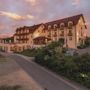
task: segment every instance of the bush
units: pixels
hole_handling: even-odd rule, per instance
[[[90,37],[86,37],[85,44],[87,47],[90,46]]]
[[[80,83],[83,85],[85,85],[85,86],[90,88],[89,86],[90,80],[90,56],[89,54],[85,54],[81,56],[76,56],[78,55],[74,56],[64,56],[64,54],[62,54],[59,47],[54,47],[56,48],[49,50],[51,49],[46,48],[40,49],[36,55],[35,62],[36,62],[48,68],[57,73],[61,75],[63,75]],[[87,76],[89,77],[84,77]]]
[[[85,42],[83,45],[82,42],[80,46],[77,46],[78,49],[83,49],[90,46],[90,37],[86,37]]]
[[[81,72],[86,72],[84,73],[90,72],[90,55],[86,53],[87,54],[82,54],[84,55],[77,57],[79,58],[76,58],[75,62],[79,68],[80,73]]]
[[[21,52],[18,52],[19,54],[26,55],[26,56],[30,56],[31,57],[35,56],[35,54],[37,53],[37,49],[28,49]],[[17,53],[17,52],[16,53]]]

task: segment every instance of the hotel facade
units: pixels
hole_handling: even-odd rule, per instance
[[[38,24],[39,25],[27,26],[21,27],[16,29],[16,31],[14,35],[13,34],[14,39],[12,43],[13,43],[13,45],[9,45],[9,47],[12,47],[12,51],[19,51],[19,52],[27,49],[34,48],[38,48],[44,46],[53,41],[58,41],[59,39],[63,39],[64,41],[64,47],[77,49],[77,46],[80,46],[81,42],[83,45],[86,37],[86,35],[87,29],[84,17],[81,13],[80,15],[76,15],[71,17],[69,17],[62,19],[50,22]],[[5,44],[3,41],[3,39],[1,39],[0,47],[3,47],[3,44]],[[5,49],[5,46],[4,47]]]

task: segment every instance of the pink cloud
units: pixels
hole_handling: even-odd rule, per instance
[[[80,0],[73,0],[72,6],[73,5],[79,5],[80,4]]]
[[[38,3],[37,2],[36,0],[25,0],[26,2],[32,4],[30,5],[34,6]]]
[[[0,38],[5,38],[13,36],[12,34],[0,34]]]
[[[8,12],[0,11],[0,15],[3,16],[9,17],[10,18],[14,20],[22,20],[29,19],[33,19],[35,17],[31,15],[21,16],[15,13]]]

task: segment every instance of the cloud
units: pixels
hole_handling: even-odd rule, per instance
[[[0,38],[4,38],[11,37],[13,35],[11,34],[0,34]]]
[[[26,18],[31,19],[35,18],[34,17],[34,16],[28,14],[27,16],[26,14]]]
[[[8,12],[0,11],[0,15],[3,16],[9,17],[10,18],[14,20],[22,20],[29,19],[33,19],[35,17],[31,15],[21,16],[15,13]]]
[[[79,5],[80,4],[80,0],[73,0],[72,5]]]
[[[14,13],[8,12],[0,11],[0,15],[5,16],[6,16],[15,20],[20,20],[25,18],[21,16]]]
[[[26,26],[24,25],[29,26],[30,24],[30,26],[34,24],[46,22],[55,20],[69,16],[75,15],[78,14],[83,13],[85,17],[85,21],[87,22],[90,22],[90,18],[89,20],[90,15],[89,10],[90,12],[89,6],[90,8],[89,2],[90,4],[90,0],[0,0],[0,22],[6,26],[9,26],[5,28],[4,27],[3,25],[1,32],[0,30],[0,33],[13,33],[17,27]],[[1,15],[1,11],[4,11],[5,13],[2,13],[5,15]],[[88,29],[90,29],[90,24],[88,23]],[[8,17],[6,13],[10,13],[11,13]],[[14,18],[17,17],[19,18]],[[13,14],[15,15],[12,15]]]
[[[29,3],[33,6],[36,5],[36,0],[24,0]]]
[[[7,27],[3,24],[0,24],[0,30],[5,29]]]

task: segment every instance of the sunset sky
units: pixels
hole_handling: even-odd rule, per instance
[[[25,26],[30,26],[35,24],[42,23],[55,20],[75,15],[83,13],[82,14],[84,15],[88,29],[89,33],[90,31],[90,0],[0,0],[0,35],[6,34],[10,35],[8,34],[13,34],[15,31],[17,27],[23,26],[27,25]]]

